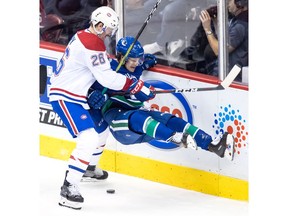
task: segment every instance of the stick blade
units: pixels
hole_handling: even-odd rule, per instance
[[[239,65],[235,64],[233,68],[231,70],[227,76],[221,83],[222,87],[225,88],[229,87],[234,80],[240,72],[241,71],[241,67]]]

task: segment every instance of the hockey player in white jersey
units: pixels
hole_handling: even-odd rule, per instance
[[[58,114],[70,133],[76,140],[76,147],[72,152],[68,161],[68,167],[65,173],[65,178],[60,193],[60,200],[59,205],[76,209],[81,209],[83,205],[84,199],[81,194],[78,186],[90,162],[92,154],[102,153],[108,133],[108,128],[106,123],[95,125],[93,120],[99,114],[95,113],[93,118],[90,114],[87,99],[88,88],[97,80],[103,86],[110,89],[136,92],[147,91],[151,91],[144,86],[139,88],[138,82],[144,82],[139,80],[129,78],[112,70],[108,59],[104,42],[105,37],[113,35],[117,31],[119,19],[114,10],[106,6],[97,8],[91,15],[90,27],[77,32],[70,41],[66,48],[62,58],[59,63],[56,70],[51,78],[51,85],[49,91],[49,99],[54,111]],[[94,165],[98,162],[94,160]]]

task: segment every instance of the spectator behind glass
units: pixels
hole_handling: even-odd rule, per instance
[[[163,8],[165,9],[161,12],[162,16],[162,21],[160,31],[156,38],[156,42],[149,44],[143,46],[145,53],[149,53],[154,54],[159,53],[159,52],[165,55],[174,57],[178,56],[184,49],[186,45],[188,35],[190,37],[195,32],[198,22],[192,19],[188,20],[189,14],[191,14],[191,8],[195,8],[201,5],[206,4],[206,1],[196,0],[190,1],[192,0],[175,0]]]
[[[132,36],[130,35],[136,36],[141,28],[156,2],[154,1],[156,0],[150,1],[152,0],[145,1],[147,0],[125,0],[124,3],[125,8],[124,13],[124,35]],[[159,15],[160,10],[161,12],[161,8],[164,8],[163,4],[161,3],[153,14],[152,18],[151,18],[143,31],[140,36],[138,40],[142,43],[140,44],[145,44],[153,42],[158,33],[161,24],[161,18]]]
[[[63,24],[64,20],[60,17],[54,14],[50,14],[46,15],[45,8],[44,4],[42,0],[40,0],[40,5],[39,3],[40,9],[40,17],[39,24],[40,36],[40,40],[57,43],[59,40],[60,36],[62,32]]]
[[[89,17],[92,12],[97,8],[101,6],[108,6],[112,5],[112,0],[43,0],[45,7],[46,14],[55,14],[60,17],[64,20],[64,25],[60,28],[62,28],[61,41],[58,42],[66,45],[74,34],[79,30],[89,27]]]
[[[208,41],[206,35],[199,17],[201,11],[193,11],[194,13],[194,19],[199,21],[199,23],[197,29],[195,33],[192,37],[190,41],[190,46],[186,47],[184,51],[181,54],[181,58],[187,60],[195,62],[197,62],[196,67],[190,70],[192,70],[198,72],[207,74],[207,70],[206,67],[210,65],[210,63],[217,59],[217,57],[212,50]],[[211,18],[211,30],[216,36],[217,20],[217,5],[216,1],[210,1],[210,4],[208,9],[207,10]],[[231,17],[231,14],[229,13],[227,18]],[[194,8],[190,10],[195,10],[195,8]]]
[[[228,70],[229,72],[236,63],[243,67],[248,65],[248,0],[228,0],[228,12],[232,14],[232,18],[229,20],[228,35],[228,45],[229,59]],[[203,28],[205,31],[207,39],[211,49],[216,57],[218,55],[218,51],[219,47],[218,42],[217,33],[212,29],[213,25],[211,17],[206,9],[201,12],[200,19],[202,23]],[[208,63],[207,60],[206,70],[207,74],[219,77],[218,76],[218,57],[216,59]],[[242,73],[240,73],[235,80],[238,81],[242,81]],[[205,52],[209,52],[206,49]],[[207,55],[206,59],[208,59],[208,55]],[[206,48],[209,49],[209,47]]]

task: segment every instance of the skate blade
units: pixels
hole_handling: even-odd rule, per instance
[[[233,161],[234,157],[234,149],[235,151],[234,147],[235,149],[234,143],[234,139],[233,135],[229,134],[228,133],[226,140],[226,149],[224,155],[224,157],[231,161]]]
[[[86,178],[82,178],[81,181],[82,182],[103,182],[107,180],[107,178],[105,179],[99,179],[88,177],[84,177]]]
[[[70,201],[63,197],[62,196],[58,204],[61,206],[71,208],[76,210],[80,210],[82,208],[83,202],[74,202]]]

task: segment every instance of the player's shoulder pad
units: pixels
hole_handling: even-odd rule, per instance
[[[86,49],[98,51],[103,51],[103,53],[106,49],[104,42],[104,41],[94,34],[91,33],[84,30],[77,32],[78,37],[79,39]]]

